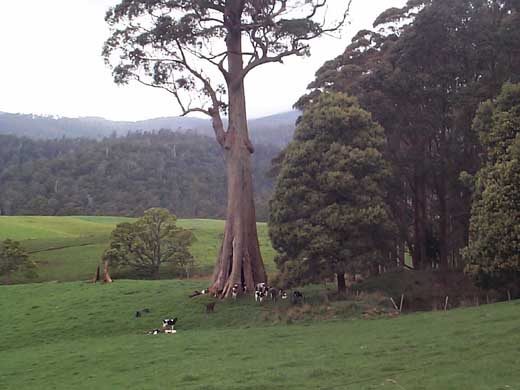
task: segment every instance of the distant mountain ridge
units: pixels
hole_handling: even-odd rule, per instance
[[[206,119],[187,117],[166,117],[137,121],[113,121],[98,117],[63,118],[50,116],[41,116],[29,114],[16,114],[0,112],[0,134],[16,135],[36,139],[77,138],[104,138],[113,134],[124,135],[133,132],[165,129],[182,132],[191,131],[198,134],[213,136],[213,131],[210,121]],[[296,121],[301,112],[298,111],[291,111],[251,120],[249,122],[250,135],[254,143],[269,144],[284,146],[292,139]]]

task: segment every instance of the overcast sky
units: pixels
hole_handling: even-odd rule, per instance
[[[0,64],[0,111],[19,113],[28,113],[74,117],[83,116],[98,116],[114,120],[135,120],[178,115],[179,111],[173,99],[168,93],[139,85],[117,86],[113,83],[110,70],[106,67],[100,54],[103,43],[109,33],[104,21],[104,14],[111,5],[117,4],[120,0],[0,0],[0,38],[2,57]],[[253,118],[290,110],[294,102],[304,93],[306,85],[313,80],[315,71],[326,61],[341,53],[358,30],[371,27],[373,20],[387,8],[404,5],[405,0],[353,0],[350,17],[350,24],[345,28],[341,39],[326,37],[312,43],[312,57],[287,59],[284,65],[270,64],[259,68],[250,74],[246,80],[247,107],[249,116]],[[329,0],[329,14],[337,13],[347,0]]]

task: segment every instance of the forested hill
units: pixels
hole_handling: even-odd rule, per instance
[[[180,217],[195,218],[220,218],[225,216],[226,206],[226,175],[222,152],[213,138],[194,134],[162,130],[158,132],[132,133],[123,137],[111,137],[100,139],[76,139],[36,140],[0,134],[0,214],[15,215],[27,214],[38,215],[139,215],[144,210],[151,207],[165,207]],[[253,155],[253,174],[256,197],[258,220],[265,220],[267,215],[267,202],[271,194],[273,183],[266,175],[271,161],[280,151],[278,147],[258,144]]]
[[[21,114],[0,113],[0,134],[7,134],[27,137],[36,139],[75,138],[82,137],[99,139],[110,136],[114,133],[123,136],[130,132],[147,131],[156,131],[162,129],[185,132],[189,130],[198,134],[212,136],[213,131],[209,120],[189,117],[166,117],[134,122],[124,121],[110,121],[103,118],[92,117],[76,118],[57,118],[50,116],[40,116]],[[257,119],[250,120],[249,124],[251,136],[254,143],[270,144],[284,146],[291,140],[295,125],[299,112],[294,110],[287,112]]]

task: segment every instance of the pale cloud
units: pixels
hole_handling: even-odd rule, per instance
[[[101,56],[101,48],[109,33],[104,21],[104,14],[109,7],[120,2],[116,0],[35,0],[13,1],[0,0],[0,31],[2,54],[0,65],[0,111],[45,114],[65,116],[102,116],[110,119],[131,120],[177,115],[179,111],[170,94],[138,85],[119,87],[113,84],[109,69],[105,65]],[[248,111],[251,118],[288,110],[305,90],[307,84],[313,80],[315,71],[326,61],[340,54],[358,30],[370,27],[374,19],[386,8],[404,5],[405,0],[354,0],[350,17],[350,25],[345,28],[341,39],[326,37],[312,44],[312,57],[287,59],[284,65],[270,64],[249,75],[246,84]],[[338,14],[345,5],[345,0],[330,0],[329,15]]]

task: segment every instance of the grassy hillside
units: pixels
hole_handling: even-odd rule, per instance
[[[260,306],[247,299],[236,302],[218,302],[214,314],[204,314],[205,297],[187,298],[188,293],[203,284],[191,281],[120,281],[110,285],[95,285],[79,282],[0,286],[0,324],[0,389],[183,389],[230,390],[247,389],[278,390],[337,389],[520,390],[520,301],[449,311],[370,320],[348,319],[342,316],[326,321],[306,321],[274,326],[269,313],[274,309],[268,305]],[[161,319],[168,316],[179,316],[176,335],[145,335],[143,331],[160,325]],[[133,317],[134,311],[147,307],[152,312],[140,318]]]
[[[38,263],[38,281],[49,281],[54,280],[65,281],[84,280],[92,277],[103,252],[107,245],[111,231],[115,228],[116,224],[129,219],[114,217],[12,217],[0,216],[0,241],[9,238],[20,241],[31,253],[32,259]],[[179,225],[194,232],[197,240],[192,248],[192,252],[196,259],[199,273],[206,274],[210,273],[217,255],[224,226],[224,221],[216,220],[178,220]],[[274,271],[274,265],[273,261],[274,253],[267,235],[267,225],[259,222],[258,226],[262,253],[269,271]],[[23,281],[22,277],[13,277],[13,281]]]

